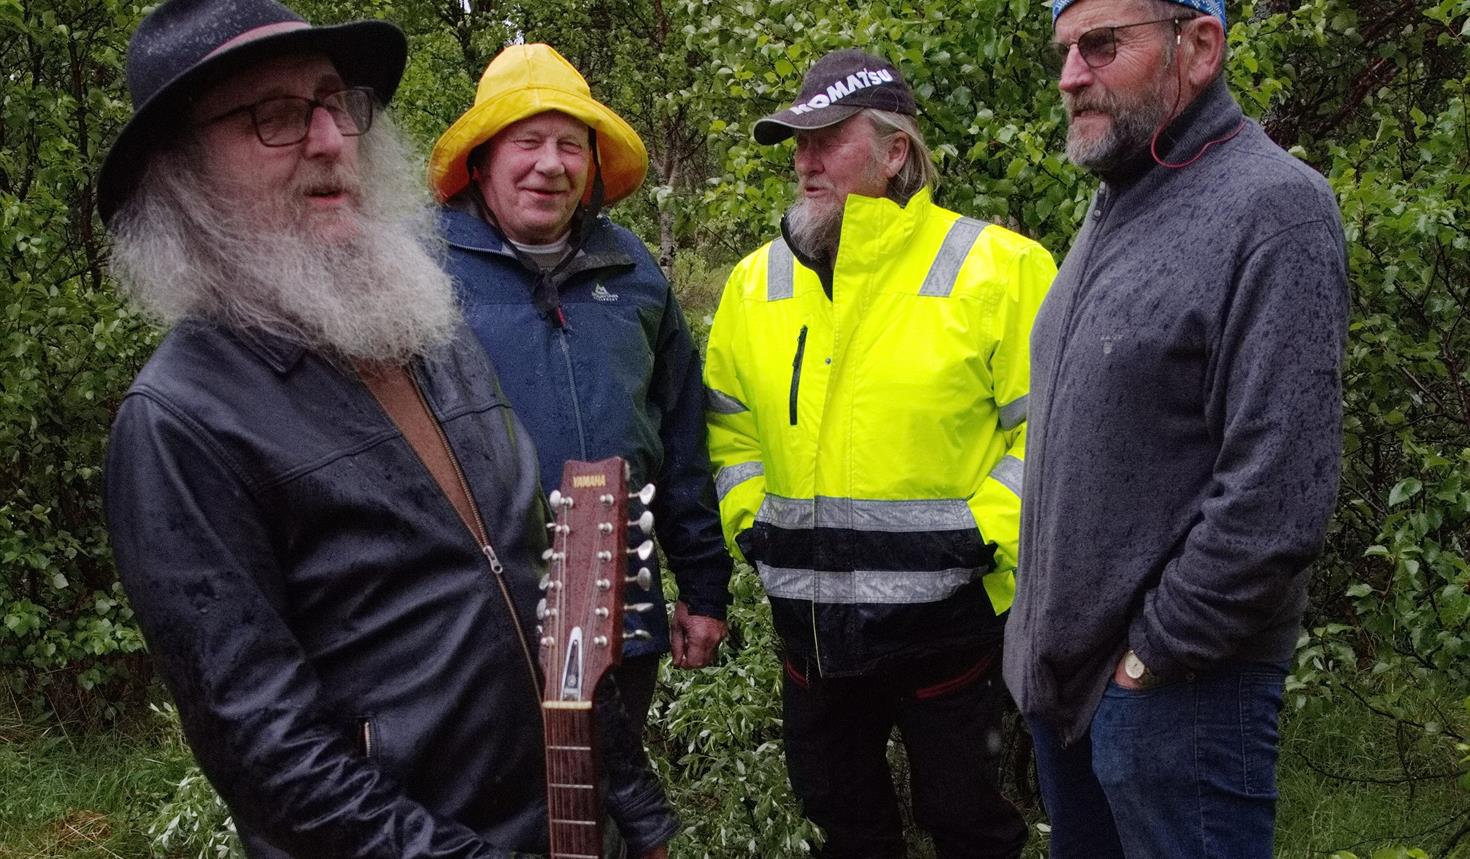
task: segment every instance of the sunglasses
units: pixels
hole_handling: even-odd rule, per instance
[[[1117,26],[1095,28],[1084,33],[1076,40],[1068,43],[1052,42],[1045,54],[1046,63],[1052,74],[1059,75],[1071,52],[1072,47],[1076,45],[1080,57],[1089,68],[1095,69],[1107,66],[1117,57],[1117,32],[1133,28],[1171,22],[1177,30],[1182,18],[1174,17]]]

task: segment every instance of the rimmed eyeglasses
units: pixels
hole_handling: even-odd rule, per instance
[[[366,133],[371,128],[376,97],[372,88],[359,86],[347,88],[315,98],[292,96],[276,96],[228,110],[199,124],[208,125],[242,112],[249,113],[257,139],[267,147],[284,147],[299,143],[308,135],[315,109],[325,109],[344,138]]]
[[[1068,43],[1052,42],[1045,54],[1046,64],[1053,75],[1060,74],[1074,45],[1085,64],[1090,68],[1095,69],[1107,66],[1117,57],[1117,31],[1163,23],[1172,23],[1176,29],[1184,18],[1172,17],[1117,26],[1094,28],[1083,33],[1078,39]]]

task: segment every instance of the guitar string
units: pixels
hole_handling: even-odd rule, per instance
[[[559,771],[567,769],[565,747],[574,744],[591,746],[595,729],[595,712],[589,711],[585,720],[569,718],[575,711],[552,710],[547,712],[545,722],[550,743],[561,748],[551,754],[557,758]],[[556,589],[556,612],[553,624],[556,634],[555,641],[561,643],[562,648],[553,648],[553,656],[561,656],[561,666],[554,662],[548,685],[551,693],[559,699],[559,680],[555,679],[564,669],[567,622],[565,598],[566,571],[570,544],[571,527],[565,532],[557,532],[557,538],[561,543],[561,557],[555,560],[562,585]],[[592,793],[583,798],[580,791],[572,791],[570,795],[563,797],[566,790],[548,791],[548,808],[553,820],[566,820],[568,811],[576,812],[577,819],[589,817],[595,812],[595,782]],[[586,688],[588,641],[582,641],[579,665],[583,681],[581,690],[586,700],[590,702],[595,698],[595,690]],[[595,561],[593,578],[594,584],[603,562],[596,552],[602,550],[600,529],[594,529],[593,534],[595,549],[591,556]],[[615,536],[610,547],[614,556],[608,576],[618,575],[617,569],[619,549]],[[578,784],[596,774],[589,771],[575,772]],[[617,636],[610,635],[609,647],[622,645]],[[616,503],[611,511],[614,528],[618,519]],[[587,736],[583,737],[579,731],[587,731]],[[548,768],[547,778],[550,782],[551,774]],[[615,620],[612,625],[616,628],[620,626]],[[591,763],[586,756],[582,761]],[[553,857],[557,853],[553,844]]]

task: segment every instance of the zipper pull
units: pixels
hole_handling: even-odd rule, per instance
[[[495,574],[500,575],[504,573],[504,568],[495,551],[487,541],[482,547],[482,551],[489,561],[492,570]]]

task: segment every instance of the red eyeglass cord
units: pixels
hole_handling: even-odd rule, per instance
[[[1191,165],[1200,159],[1214,146],[1232,139],[1244,129],[1246,122],[1243,118],[1233,130],[1222,136],[1206,142],[1194,156],[1182,162],[1169,162],[1162,159],[1157,152],[1157,142],[1164,129],[1179,115],[1183,88],[1183,78],[1182,65],[1178,58],[1178,51],[1175,51],[1175,62],[1178,74],[1175,103],[1168,117],[1160,124],[1151,137],[1150,152],[1152,159],[1160,166],[1171,169],[1181,169]]]

